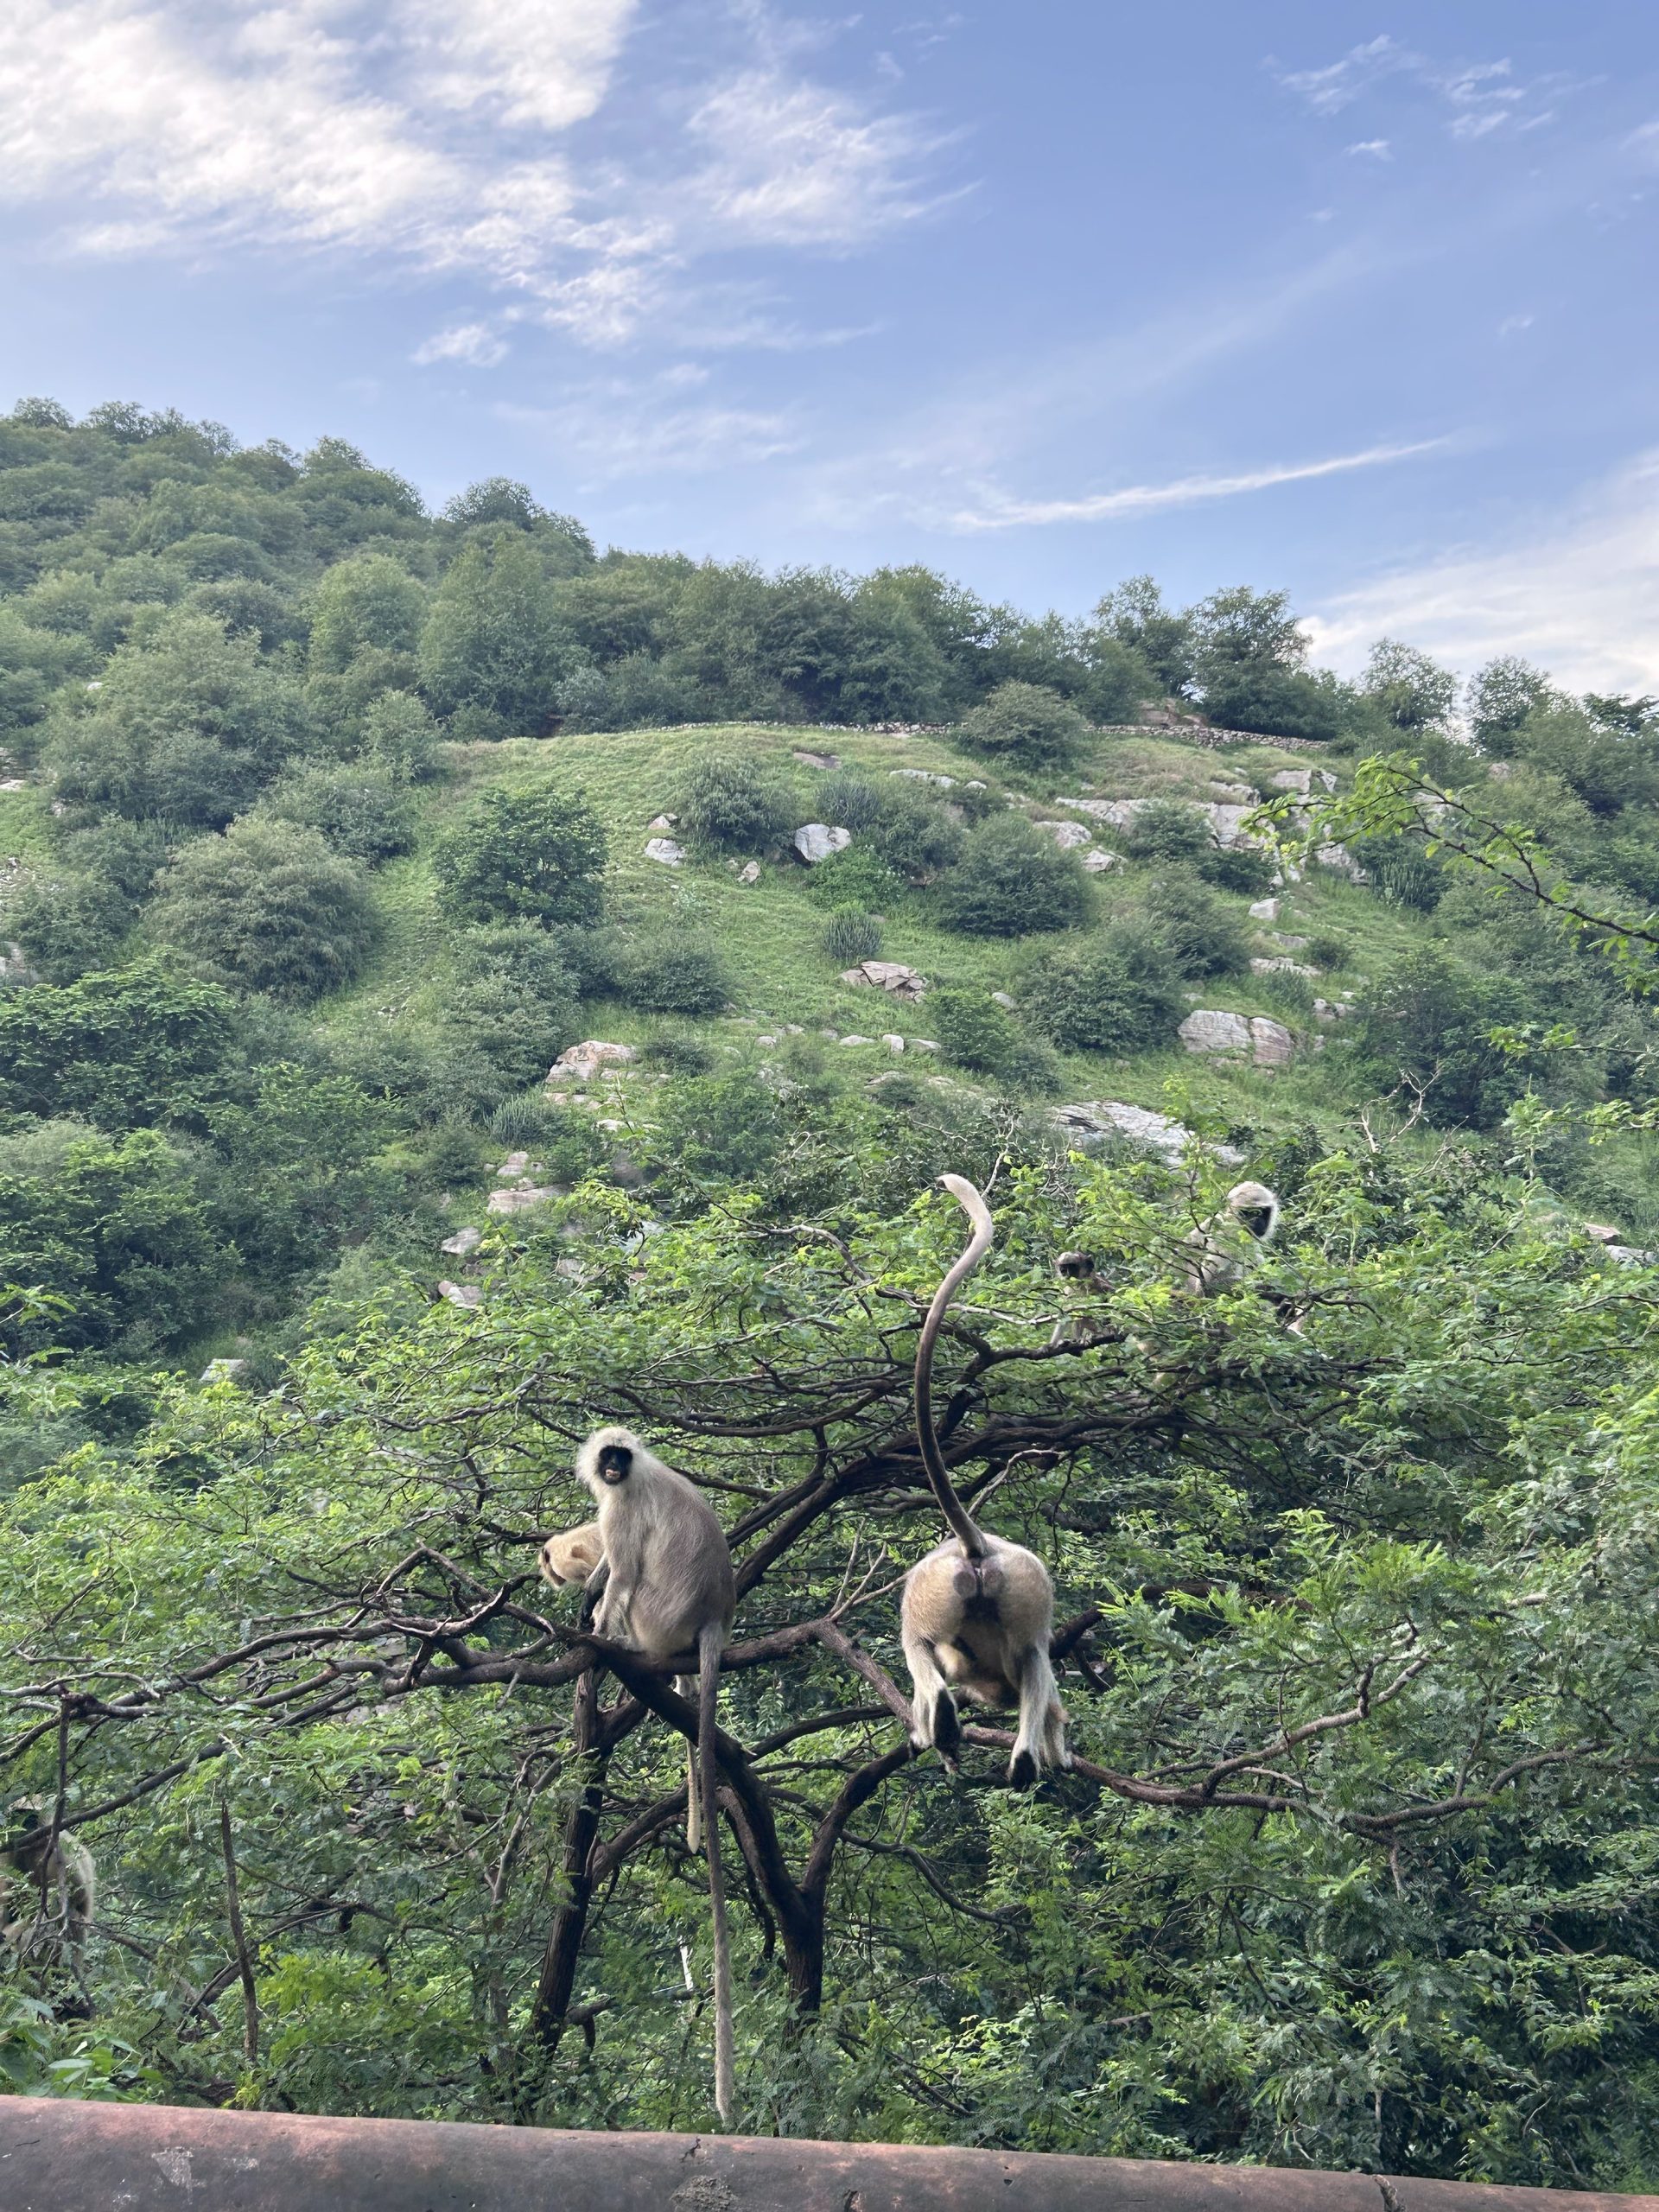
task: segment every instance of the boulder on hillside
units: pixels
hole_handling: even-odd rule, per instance
[[[441,1280],[436,1286],[439,1296],[449,1303],[465,1310],[475,1310],[482,1304],[482,1293],[480,1287],[474,1284],[459,1284],[448,1280]]]
[[[791,757],[798,762],[810,768],[823,771],[834,771],[841,766],[840,757],[833,753],[806,748],[795,748]]]
[[[737,880],[740,885],[750,886],[760,880],[761,868],[759,860],[750,860],[738,873]]]
[[[1212,1053],[1249,1051],[1251,1043],[1249,1027],[1243,1016],[1224,1010],[1197,1009],[1186,1016],[1179,1026],[1178,1033],[1186,1050],[1192,1052]]]
[[[548,1082],[589,1083],[604,1067],[626,1065],[636,1059],[636,1048],[627,1045],[599,1039],[588,1039],[564,1049],[549,1071]]]
[[[913,768],[900,768],[889,771],[890,775],[901,779],[921,781],[940,788],[953,788],[957,780],[951,775]]]
[[[672,867],[681,866],[686,858],[686,848],[671,837],[659,836],[648,838],[644,849],[645,856],[658,863]]]
[[[1271,924],[1278,920],[1281,908],[1281,900],[1276,897],[1269,897],[1252,902],[1247,910],[1252,918]]]
[[[1159,1154],[1172,1166],[1179,1166],[1188,1147],[1198,1141],[1190,1129],[1170,1116],[1120,1101],[1103,1099],[1053,1107],[1050,1118],[1076,1136],[1079,1149],[1089,1150],[1092,1143],[1110,1137],[1122,1137]],[[1241,1164],[1244,1155],[1234,1147],[1218,1145],[1210,1147],[1215,1156],[1229,1165]]]
[[[797,830],[792,839],[794,849],[804,861],[810,866],[817,864],[846,848],[851,842],[851,832],[845,828],[810,822]]]
[[[903,963],[870,958],[841,973],[839,980],[849,985],[878,988],[913,1002],[924,998],[929,987],[926,981],[917,970]]]
[[[1262,975],[1285,972],[1310,979],[1319,973],[1319,969],[1296,962],[1287,957],[1252,957],[1249,964],[1253,973]]]
[[[1254,1060],[1259,1065],[1287,1065],[1294,1056],[1294,1040],[1291,1032],[1283,1025],[1268,1017],[1251,1017],[1249,1026]]]
[[[648,831],[653,834],[665,834],[676,829],[680,817],[674,812],[661,812],[647,824]]]
[[[482,1232],[475,1227],[467,1226],[442,1242],[440,1247],[441,1251],[449,1255],[465,1259],[479,1248],[483,1240]]]
[[[1071,850],[1088,846],[1091,842],[1090,832],[1080,823],[1054,820],[1041,820],[1034,825],[1052,837],[1060,850]]]
[[[1081,863],[1085,871],[1090,874],[1102,874],[1119,865],[1120,855],[1099,847],[1090,847],[1080,855]]]

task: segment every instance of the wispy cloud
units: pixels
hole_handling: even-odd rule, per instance
[[[501,362],[509,350],[505,340],[486,323],[472,322],[447,328],[434,334],[416,348],[410,358],[418,366],[453,362],[476,367],[491,367]]]
[[[1391,142],[1386,138],[1375,138],[1350,144],[1344,150],[1350,156],[1370,157],[1386,162],[1392,159]]]
[[[1502,545],[1468,547],[1426,564],[1390,573],[1325,602],[1308,620],[1317,653],[1339,668],[1357,670],[1372,640],[1383,634],[1402,636],[1467,673],[1497,655],[1516,653],[1545,666],[1573,687],[1659,691],[1659,450],[1642,454],[1587,493],[1570,514],[1506,532]]]
[[[1409,443],[1377,446],[1311,462],[1280,465],[1234,474],[1190,476],[1160,485],[1143,485],[1069,499],[1022,500],[995,494],[979,509],[961,512],[952,519],[958,529],[977,531],[1057,524],[1112,520],[1256,493],[1285,485],[1394,463],[1445,448],[1449,441],[1439,438]]]
[[[1553,73],[1529,81],[1518,79],[1508,57],[1472,63],[1441,64],[1384,35],[1351,48],[1336,61],[1315,69],[1277,73],[1280,83],[1321,117],[1340,114],[1390,79],[1405,79],[1440,105],[1447,130],[1455,139],[1478,140],[1510,128],[1520,132],[1537,129],[1554,119],[1556,99],[1578,86],[1563,75]],[[1378,138],[1348,147],[1348,153],[1388,156],[1389,141]]]
[[[0,202],[70,211],[57,246],[99,253],[264,246],[394,255],[542,302],[547,319],[598,345],[626,340],[706,258],[737,246],[844,251],[924,213],[932,202],[923,174],[941,138],[908,118],[817,84],[804,68],[806,44],[753,0],[727,10],[704,85],[626,161],[588,158],[578,133],[614,95],[639,0],[385,0],[372,19],[348,0],[283,0],[215,8],[210,0],[0,0]]]
[[[666,473],[693,474],[755,465],[798,452],[805,441],[804,429],[794,412],[710,401],[688,401],[685,393],[701,380],[695,366],[679,363],[657,376],[637,380],[619,378],[595,380],[544,408],[503,404],[501,416],[542,435],[566,462],[587,467],[594,480],[608,482]]]

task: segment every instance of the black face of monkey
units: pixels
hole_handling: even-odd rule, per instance
[[[633,1455],[631,1447],[617,1445],[608,1445],[602,1447],[598,1456],[598,1470],[602,1479],[612,1486],[619,1485],[626,1480],[631,1472]]]
[[[1273,1221],[1273,1209],[1268,1206],[1257,1205],[1238,1209],[1238,1218],[1246,1230],[1255,1238],[1260,1239],[1266,1236]]]

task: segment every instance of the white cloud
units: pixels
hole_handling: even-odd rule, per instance
[[[1350,156],[1369,156],[1382,162],[1392,160],[1391,142],[1385,138],[1376,138],[1351,144],[1344,149]]]
[[[622,342],[672,298],[689,295],[694,264],[734,246],[850,248],[925,209],[917,173],[934,144],[914,124],[810,81],[796,59],[810,42],[751,0],[727,10],[705,86],[628,161],[586,162],[570,134],[606,105],[638,10],[635,0],[382,0],[372,15],[357,0],[0,0],[0,205],[48,204],[67,224],[54,246],[97,254],[257,245],[394,254],[539,301],[543,319],[601,346]]]
[[[981,509],[959,512],[953,519],[956,528],[977,531],[1025,525],[1110,520],[1255,493],[1281,486],[1390,463],[1442,449],[1447,441],[1437,439],[1408,444],[1380,446],[1311,462],[1275,466],[1241,474],[1190,476],[1161,485],[1133,486],[1077,499],[1033,501],[993,495]]]
[[[915,180],[916,164],[933,149],[908,118],[869,114],[837,92],[764,69],[750,72],[722,86],[695,110],[689,124],[690,138],[708,150],[708,163],[690,182],[716,228],[728,238],[756,243],[835,247],[853,245],[893,223],[919,214],[927,203]]]
[[[1385,35],[1350,49],[1339,60],[1322,68],[1281,74],[1280,81],[1286,88],[1300,94],[1317,113],[1334,114],[1355,102],[1371,84],[1410,65],[1413,58]]]
[[[1351,106],[1389,79],[1406,79],[1442,106],[1450,136],[1461,140],[1479,140],[1512,125],[1518,132],[1538,129],[1554,119],[1555,109],[1543,103],[1579,86],[1558,73],[1528,82],[1518,80],[1508,57],[1479,63],[1439,64],[1385,35],[1351,48],[1336,62],[1318,69],[1278,73],[1282,86],[1300,95],[1315,113],[1332,117]],[[1389,157],[1389,140],[1375,139],[1348,146],[1347,152]]]
[[[475,322],[453,327],[434,334],[416,349],[410,358],[418,366],[454,361],[475,367],[493,367],[505,357],[508,348],[505,340],[486,323]]]
[[[1371,641],[1384,634],[1402,637],[1467,672],[1498,654],[1517,653],[1548,668],[1562,682],[1577,688],[1659,692],[1659,449],[1639,455],[1590,492],[1568,515],[1507,532],[1502,545],[1466,549],[1412,569],[1392,573],[1328,601],[1308,620],[1317,653],[1341,669],[1357,669]]]

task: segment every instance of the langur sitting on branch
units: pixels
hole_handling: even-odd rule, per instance
[[[912,1739],[918,1748],[931,1745],[953,1767],[961,1741],[955,1690],[982,1706],[1019,1705],[1019,1728],[1007,1772],[1014,1787],[1028,1787],[1049,1763],[1069,1768],[1065,1714],[1058,1695],[1049,1655],[1054,1597],[1047,1568],[1035,1553],[978,1528],[949,1480],[933,1421],[930,1384],[937,1338],[951,1297],[992,1244],[995,1228],[982,1195],[965,1179],[949,1173],[939,1179],[966,1211],[974,1228],[970,1242],[938,1287],[924,1324],[915,1369],[915,1419],[918,1448],[936,1498],[953,1535],[919,1561],[906,1577],[901,1602],[901,1638],[912,1682]]]
[[[1275,1236],[1281,1216],[1280,1202],[1273,1191],[1260,1182],[1247,1179],[1229,1192],[1224,1210],[1186,1236],[1183,1248],[1186,1255],[1183,1287],[1192,1294],[1211,1298],[1237,1288]]]
[[[693,1483],[657,1458],[630,1429],[610,1426],[590,1434],[577,1456],[576,1474],[598,1501],[597,1532],[602,1558],[588,1580],[590,1589],[607,1578],[593,1624],[598,1636],[636,1648],[652,1665],[662,1666],[695,1649],[699,1674],[697,1751],[702,1835],[707,1847],[715,1973],[716,2107],[722,2120],[730,2120],[734,2089],[729,1948],[718,1820],[716,1714],[721,1656],[728,1637],[737,1599],[728,1540],[716,1516]],[[689,1801],[696,1805],[699,1792],[689,1787]]]
[[[598,1522],[590,1522],[571,1529],[552,1535],[543,1543],[537,1558],[542,1579],[556,1587],[589,1581],[605,1557]]]
[[[0,1855],[0,1936],[22,1956],[63,1948],[78,1980],[82,1975],[85,1940],[95,1912],[96,1870],[91,1852],[72,1834],[54,1828],[39,1802],[26,1802],[12,1808]]]

